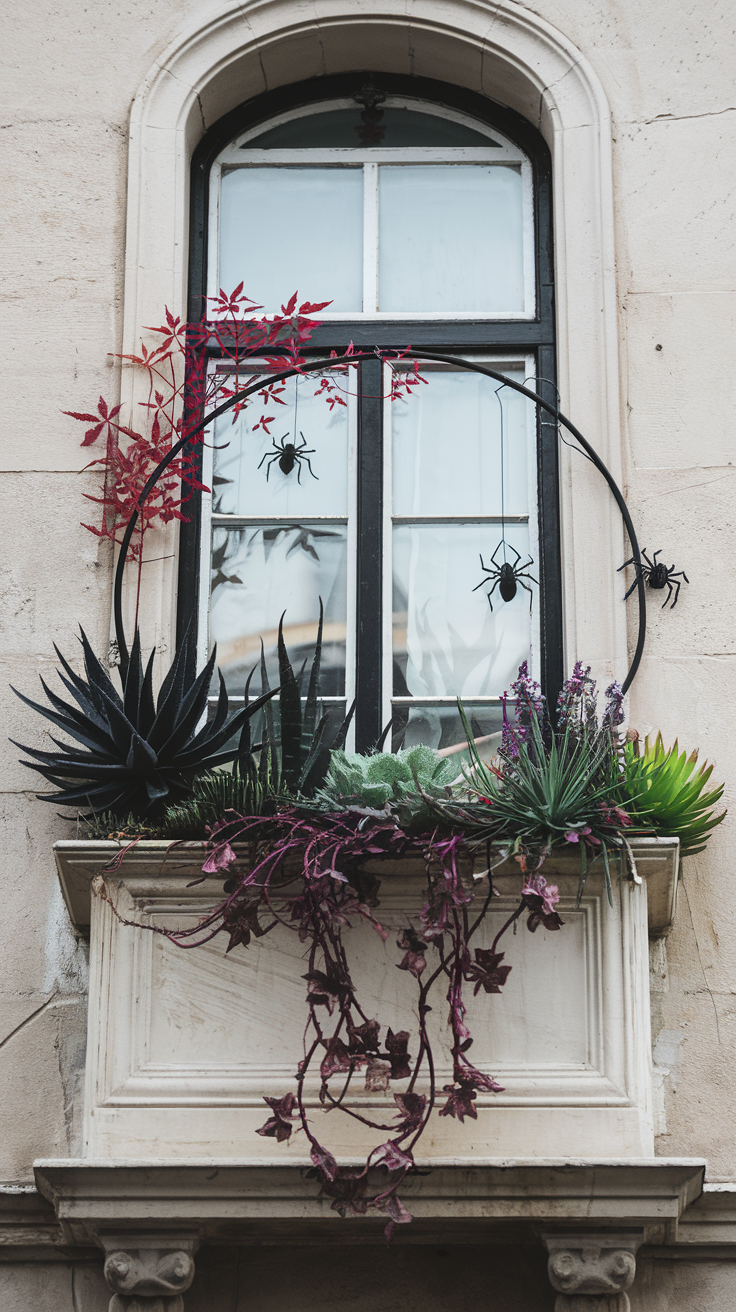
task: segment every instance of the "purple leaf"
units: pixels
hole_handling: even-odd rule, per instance
[[[411,1075],[410,1058],[407,1050],[410,1035],[408,1031],[400,1031],[396,1034],[389,1028],[385,1041],[385,1045],[391,1064],[391,1079],[405,1079]]]
[[[475,952],[475,963],[468,964],[465,969],[465,978],[470,982],[475,981],[474,997],[482,987],[487,994],[494,993],[500,993],[512,969],[510,965],[501,965],[505,954],[478,948]]]
[[[388,1089],[391,1076],[391,1067],[385,1061],[370,1059],[367,1064],[365,1076],[365,1089],[369,1092],[382,1092]]]
[[[418,936],[412,927],[401,931],[396,945],[406,953],[397,968],[408,971],[418,980],[426,967],[426,959],[424,955],[427,945]]]
[[[326,1150],[316,1143],[312,1145],[310,1153],[310,1158],[322,1177],[324,1181],[331,1183],[336,1180],[338,1173],[338,1166],[333,1156]]]
[[[322,1080],[326,1081],[334,1074],[340,1072],[348,1072],[351,1068],[352,1063],[347,1049],[341,1039],[333,1036],[326,1044],[326,1054],[321,1063],[320,1070]]]
[[[388,1171],[408,1170],[414,1165],[413,1158],[410,1153],[405,1151],[394,1141],[389,1140],[375,1149],[371,1155],[371,1161],[373,1165],[383,1164]]]
[[[294,1094],[290,1092],[280,1099],[265,1097],[264,1101],[271,1107],[273,1114],[265,1124],[255,1132],[265,1137],[275,1137],[278,1143],[289,1139],[293,1128],[291,1122],[296,1106],[296,1100]]]
[[[443,1092],[449,1095],[444,1107],[439,1112],[439,1116],[451,1116],[463,1122],[466,1115],[473,1119],[477,1119],[477,1111],[473,1104],[476,1098],[473,1080],[458,1080],[458,1088],[454,1084],[443,1086]]]

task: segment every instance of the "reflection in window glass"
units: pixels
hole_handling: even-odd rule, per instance
[[[260,427],[253,431],[263,412],[261,397],[256,396],[235,422],[226,414],[216,423],[214,448],[213,511],[217,513],[257,516],[348,515],[349,427],[347,406],[337,405],[330,411],[323,395],[314,396],[320,381],[312,375],[301,379],[288,379],[279,398],[283,404],[271,402],[267,412],[274,415],[270,436]],[[299,457],[288,475],[280,469],[281,446],[293,444]]]
[[[520,585],[512,602],[502,602],[497,589],[492,595],[493,611],[486,599],[494,580],[481,570],[480,554],[487,567],[501,536],[500,525],[404,525],[393,528],[393,628],[394,696],[478,697],[499,695],[515,678],[520,662],[530,658],[531,636],[530,594]],[[508,559],[514,562],[513,547],[525,563],[528,557],[528,526],[506,525]],[[474,591],[475,585],[488,577],[488,586]],[[534,565],[529,572],[539,578]]]
[[[366,129],[359,107],[348,109],[335,109],[298,117],[254,135],[248,135],[243,148],[273,149],[308,148],[365,148]],[[420,112],[406,107],[384,108],[380,125],[369,144],[386,148],[417,147],[489,147],[497,144],[491,137],[475,128],[439,115]]]
[[[430,746],[438,750],[466,742],[465,731],[456,705],[417,704],[409,705],[393,704],[392,750],[420,745]],[[464,708],[479,754],[489,761],[501,746],[502,710],[498,703],[491,704],[464,702]],[[458,753],[457,758],[459,775],[464,757]]]
[[[214,528],[213,543],[210,624],[210,641],[218,643],[218,661],[230,692],[241,696],[248,673],[259,660],[262,638],[271,682],[278,683],[276,647],[279,619],[284,611],[284,637],[293,667],[298,671],[305,657],[310,659],[316,642],[320,596],[324,607],[321,692],[325,695],[344,695],[347,598],[346,526],[341,524],[315,526],[294,524],[251,526],[235,529]]]
[[[524,312],[522,188],[519,168],[494,165],[381,165],[379,183],[379,309],[386,312]]]
[[[229,291],[243,281],[246,294],[270,312],[277,311],[297,289],[307,299],[332,300],[331,311],[360,312],[362,308],[363,171],[359,168],[285,167],[238,168],[223,173],[221,191],[219,285]]]
[[[497,382],[468,371],[434,370],[421,366],[428,383],[418,387],[408,402],[391,407],[394,515],[501,515],[501,407],[503,411],[503,463],[506,514],[526,514],[528,507],[528,472],[529,426],[535,423],[534,407],[520,395],[500,386]],[[523,370],[504,370],[513,381],[524,382]]]

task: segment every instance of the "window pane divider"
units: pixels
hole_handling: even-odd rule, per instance
[[[393,705],[410,706],[420,704],[428,704],[444,706],[455,706],[459,695],[434,696],[419,694],[412,696],[392,696],[391,701]],[[484,704],[501,704],[501,696],[479,695],[466,695],[463,700],[469,705]]]
[[[348,513],[332,515],[304,515],[297,513],[291,516],[285,515],[270,515],[266,513],[259,515],[242,515],[226,513],[213,512],[211,517],[213,526],[220,527],[258,526],[283,524],[285,526],[298,526],[314,524],[328,524],[343,525],[348,522]]]
[[[506,523],[525,524],[529,522],[529,513],[515,514],[508,513],[503,516],[499,515],[487,515],[479,514],[445,515],[421,515],[405,516],[395,515],[391,516],[391,520],[394,525],[450,524],[459,525],[467,524],[471,525],[486,524],[490,525]]]

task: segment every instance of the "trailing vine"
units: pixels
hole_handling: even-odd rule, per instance
[[[270,1115],[256,1133],[286,1143],[297,1129],[305,1134],[314,1171],[333,1209],[343,1216],[378,1211],[386,1216],[385,1236],[389,1241],[396,1226],[412,1219],[399,1194],[403,1182],[415,1169],[415,1152],[437,1106],[441,1117],[477,1119],[476,1094],[503,1091],[492,1075],[476,1067],[468,1054],[473,1042],[463,990],[470,984],[474,994],[500,994],[511,970],[498,946],[505,934],[526,913],[528,930],[557,930],[564,924],[555,909],[559,890],[521,863],[524,874],[519,902],[488,947],[471,947],[486,919],[494,893],[491,870],[484,873],[482,901],[478,896],[479,882],[469,878],[473,857],[462,834],[438,830],[420,835],[405,832],[392,814],[357,807],[340,814],[305,816],[291,806],[275,816],[230,816],[214,826],[202,875],[225,876],[226,899],[195,926],[180,930],[148,926],[182,948],[196,948],[225,932],[228,950],[248,947],[280,925],[296,935],[305,948],[306,1019],[302,1053],[295,1070],[293,1090],[278,1098],[265,1096]],[[398,929],[396,967],[413,979],[416,990],[417,1031],[393,1030],[363,1006],[351,973],[346,932],[363,919],[386,942],[391,935],[378,918],[381,879],[365,863],[421,856],[426,870],[425,897],[418,916]],[[319,1102],[324,1111],[339,1111],[382,1136],[360,1167],[339,1165],[320,1137],[305,1097],[306,1078],[317,1072]],[[443,988],[451,1037],[452,1081],[438,1089],[436,1062],[427,1020],[434,991]],[[359,1075],[368,1093],[392,1091],[396,1112],[379,1120],[347,1102],[349,1093]],[[375,1168],[387,1173],[377,1184]]]

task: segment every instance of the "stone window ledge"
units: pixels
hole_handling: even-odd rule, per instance
[[[630,844],[639,874],[647,886],[648,927],[651,939],[667,936],[675,918],[679,867],[679,839],[665,837],[660,838],[633,838]],[[79,933],[89,936],[92,880],[127,844],[101,840],[60,840],[53,845],[61,886],[70,917]],[[171,842],[164,840],[140,840],[124,857],[124,869],[147,879],[170,880],[190,870],[200,873],[204,848],[202,842],[184,842],[173,847]],[[549,880],[555,873],[574,874],[579,868],[579,857],[555,851],[546,861],[544,871]],[[419,874],[424,870],[420,861],[393,861],[392,866],[408,871],[414,866]],[[518,867],[510,863],[497,869],[498,878],[512,870],[518,874]],[[212,881],[212,893],[221,892],[222,881]],[[386,870],[388,862],[378,862],[376,870]]]
[[[66,1244],[86,1247],[103,1244],[106,1233],[190,1235],[199,1243],[225,1244],[322,1242],[341,1243],[381,1242],[385,1219],[377,1216],[342,1219],[333,1210],[303,1166],[209,1160],[190,1162],[98,1162],[82,1159],[37,1161],[34,1168],[38,1192],[52,1204]],[[400,1238],[411,1243],[472,1243],[507,1240],[515,1233],[530,1235],[559,1231],[637,1231],[644,1243],[676,1243],[680,1215],[702,1195],[705,1163],[697,1159],[660,1159],[637,1161],[505,1161],[434,1163],[431,1169],[406,1182],[401,1194],[415,1219]]]

